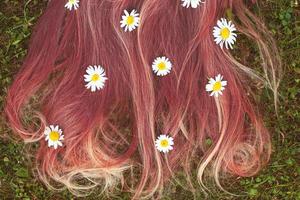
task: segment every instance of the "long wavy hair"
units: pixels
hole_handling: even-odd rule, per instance
[[[254,2],[245,2],[241,0],[208,0],[195,9],[181,7],[181,0],[82,0],[78,9],[71,12],[65,8],[66,0],[51,0],[36,26],[33,32],[27,57],[8,92],[5,110],[9,124],[13,131],[27,143],[38,143],[35,156],[35,165],[40,179],[50,188],[59,189],[66,187],[76,195],[85,195],[92,189],[101,185],[104,190],[122,185],[123,189],[132,192],[134,199],[151,197],[160,193],[165,183],[173,177],[176,172],[184,171],[188,180],[191,180],[191,172],[197,170],[199,184],[205,187],[204,176],[206,172],[214,178],[218,186],[222,188],[219,176],[223,173],[246,177],[256,174],[269,159],[271,150],[270,137],[252,100],[251,93],[251,83],[262,82],[274,92],[274,98],[276,102],[281,70],[281,64],[275,43],[261,20],[250,12],[248,8]],[[230,8],[234,14],[232,19],[240,35],[246,36],[255,43],[260,55],[262,69],[260,73],[246,66],[233,57],[229,50],[220,48],[214,41],[212,31],[218,19],[224,17]],[[97,64],[106,66],[106,75],[110,78],[102,91],[93,93],[86,89],[83,80],[87,66]],[[58,124],[63,130],[65,138],[63,148],[54,149],[49,147],[44,139],[44,128],[50,124]],[[141,18],[139,27],[133,32],[124,32],[120,26],[120,19],[125,9],[135,9],[139,11]],[[213,77],[218,74],[222,74],[229,84],[220,98],[210,96],[204,89],[209,77]],[[173,67],[171,73],[164,77],[156,77],[151,68],[152,59],[165,54],[172,61]],[[174,149],[166,155],[158,152],[155,146],[155,140],[159,134],[168,134],[174,138]],[[213,142],[207,146],[207,138]],[[131,171],[135,172],[133,176],[128,175]],[[195,170],[195,162],[199,166]]]

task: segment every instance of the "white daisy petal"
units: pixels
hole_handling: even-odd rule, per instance
[[[84,80],[86,83],[85,87],[93,92],[97,91],[95,90],[97,89],[99,90],[104,88],[105,84],[105,82],[109,79],[104,75],[106,75],[105,71],[100,65],[96,66],[98,65],[94,66],[88,66],[86,72],[87,74],[84,75]]]
[[[62,142],[60,141],[58,141],[57,144],[59,146],[63,146]]]
[[[161,135],[156,139],[155,144],[155,145],[158,151],[165,153],[167,153],[171,150],[173,149],[174,142],[172,137],[165,135]]]
[[[222,90],[223,92],[225,89],[226,84],[227,86],[227,81],[223,81],[223,76],[220,74],[219,74],[214,78],[216,79],[210,78],[208,84],[206,84],[206,88],[205,86],[207,92],[211,92],[210,95],[211,96],[213,96],[218,97],[218,96],[223,94]]]
[[[48,135],[51,131],[52,130],[48,127],[46,127],[44,133],[46,135]]]
[[[94,69],[92,66],[89,66],[86,71],[88,75],[92,75],[90,74],[94,73],[95,70]]]
[[[182,6],[188,8],[191,6],[191,8],[197,8],[200,4],[201,3],[205,3],[205,1],[203,0],[181,0],[182,2]]]
[[[221,19],[217,21],[217,26],[215,26],[213,31],[213,35],[215,39],[214,41],[215,41],[218,46],[219,44],[222,49],[225,43],[225,48],[229,49],[230,47],[231,49],[233,48],[233,44],[235,43],[237,35],[237,34],[233,32],[236,31],[235,25],[230,21],[228,21],[224,18],[221,18]]]
[[[124,10],[125,15],[126,17],[130,15],[129,14],[127,10]]]
[[[207,84],[206,87],[206,91],[208,91],[208,92],[213,90],[213,85],[211,84]]]
[[[50,125],[48,128],[48,125],[45,129],[44,133],[45,137],[45,141],[48,141],[48,147],[49,147],[53,146],[55,150],[56,148],[57,150],[58,144],[59,146],[63,146],[63,145],[62,141],[64,140],[64,136],[62,131],[59,127],[58,125]]]
[[[78,10],[76,9],[79,8],[79,0],[68,0],[68,1],[65,5],[66,8],[70,10],[72,10],[74,7],[74,10]]]
[[[172,68],[172,64],[168,58],[164,56],[160,57],[155,58],[152,64],[152,69],[157,76],[164,76],[170,73]]]
[[[230,49],[228,47],[228,43],[226,41],[225,44],[226,49]],[[231,47],[231,49],[232,49],[232,48]]]
[[[222,41],[221,40],[220,45],[223,50],[224,41]]]
[[[139,25],[140,17],[139,18],[139,14],[135,9],[131,11],[129,15],[129,12],[126,10],[124,10],[124,14],[126,14],[121,17],[120,25],[121,23],[121,28],[123,28],[126,33],[129,29],[129,33],[130,32],[136,29]]]

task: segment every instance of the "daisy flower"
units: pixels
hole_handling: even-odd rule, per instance
[[[89,66],[86,71],[87,74],[84,75],[84,81],[87,83],[86,86],[87,89],[91,89],[92,92],[94,92],[97,90],[103,89],[106,81],[108,79],[105,75],[105,71],[100,65],[98,66]]]
[[[173,149],[174,141],[173,143],[173,138],[166,135],[160,135],[155,142],[155,145],[158,151],[159,150],[161,152],[167,153],[171,150]]]
[[[182,2],[182,6],[188,8],[189,8],[190,5],[192,8],[197,8],[198,7],[200,3],[206,3],[204,1],[200,0],[181,0]]]
[[[65,6],[67,9],[72,10],[73,6],[76,11],[79,6],[79,0],[68,0],[68,1]]]
[[[158,75],[156,76],[164,76],[170,73],[170,72],[172,68],[172,64],[167,57],[163,56],[164,57],[158,57],[153,61],[152,66],[153,71]]]
[[[225,86],[227,85],[227,81],[223,81],[223,75],[222,77],[219,73],[215,78],[216,79],[210,78],[208,84],[206,86],[206,90],[207,92],[211,92],[210,96],[212,96],[219,97],[217,96],[222,95],[222,91],[225,90]]]
[[[62,130],[57,126],[51,125],[45,129],[44,134],[46,136],[45,141],[48,141],[48,147],[49,147],[53,146],[55,150],[59,146],[63,146],[62,142],[64,139],[64,135],[62,134]]]
[[[121,24],[121,28],[124,28],[125,32],[126,32],[128,29],[130,33],[132,31],[138,27],[139,25],[140,19],[139,14],[136,10],[132,10],[130,14],[129,13],[127,10],[124,10],[124,15],[122,16],[122,20],[120,22]]]
[[[236,31],[235,25],[230,21],[228,21],[224,18],[220,18],[222,19],[217,21],[217,26],[215,26],[213,31],[213,35],[215,39],[214,41],[223,48],[224,42],[225,44],[225,46],[228,50],[229,46],[232,50],[233,46],[231,46],[235,43],[237,35],[237,34],[233,32]]]

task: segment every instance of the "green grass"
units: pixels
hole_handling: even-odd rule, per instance
[[[249,178],[233,178],[223,181],[224,187],[229,191],[243,196],[237,197],[218,191],[210,194],[209,199],[265,199],[280,200],[285,199],[300,200],[300,181],[299,177],[300,171],[299,161],[300,149],[300,55],[300,7],[293,7],[292,3],[296,0],[262,0],[254,10],[264,20],[276,39],[281,52],[284,66],[284,75],[280,89],[280,103],[278,117],[274,114],[274,105],[269,91],[263,89],[260,100],[260,105],[264,114],[266,123],[272,133],[273,153],[269,165],[256,176]],[[0,109],[3,113],[3,105],[7,88],[11,84],[13,77],[17,72],[26,53],[29,37],[33,27],[48,1],[34,0],[21,1],[15,0],[2,0],[0,8]],[[24,146],[21,142],[17,143],[1,136],[0,145],[0,199],[70,199],[75,198],[67,191],[59,193],[47,190],[40,182],[35,179],[31,171],[32,166],[24,154]],[[186,191],[177,184],[171,184],[166,188],[164,199],[189,199],[193,197],[191,193]],[[5,124],[5,119],[0,117],[0,136],[10,135],[11,131]],[[114,199],[129,199],[129,194],[118,192]],[[93,193],[88,199],[106,199]],[[204,196],[201,191],[197,189],[196,197],[200,198]]]

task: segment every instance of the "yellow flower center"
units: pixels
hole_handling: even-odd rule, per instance
[[[60,137],[60,136],[59,132],[55,131],[51,131],[51,133],[49,135],[50,140],[53,141],[58,141]]]
[[[165,70],[166,68],[166,64],[164,62],[160,62],[158,65],[158,69],[161,70]]]
[[[70,0],[68,1],[72,4],[76,4],[75,3],[76,0]]]
[[[132,16],[128,16],[126,21],[127,23],[127,25],[132,25],[134,22],[134,17]]]
[[[167,139],[163,139],[163,141],[162,139],[160,143],[161,147],[165,147],[164,148],[169,146],[169,143]]]
[[[99,80],[100,80],[100,76],[98,74],[94,74],[91,79],[94,83],[95,82]]]
[[[220,91],[222,87],[222,85],[220,81],[216,82],[213,86],[213,91],[216,91],[214,92],[219,91]]]
[[[220,34],[223,40],[225,40],[229,38],[230,34],[230,30],[227,28],[223,28],[222,30],[221,28],[221,33]]]

